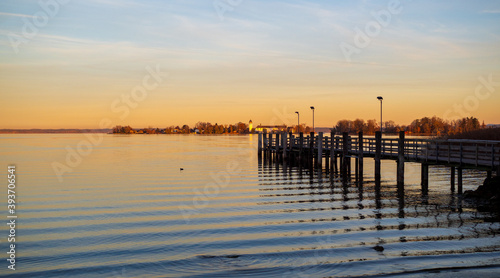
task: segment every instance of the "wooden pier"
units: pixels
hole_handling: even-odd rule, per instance
[[[346,132],[339,136],[332,133],[327,137],[321,132],[316,135],[312,133],[306,136],[302,133],[298,135],[290,133],[259,133],[258,142],[258,151],[259,157],[279,161],[296,161],[320,168],[325,164],[328,170],[338,172],[345,178],[351,178],[351,159],[355,159],[355,178],[362,182],[364,161],[366,157],[374,158],[375,168],[374,179],[380,183],[381,159],[397,160],[397,181],[398,185],[404,186],[404,162],[415,162],[421,164],[421,184],[423,193],[428,192],[429,170],[429,165],[442,165],[450,167],[450,189],[455,192],[455,181],[457,181],[458,193],[462,194],[462,169],[476,169],[486,171],[488,177],[491,177],[493,172],[500,176],[500,141],[476,140],[442,140],[405,138],[405,133],[400,131],[399,138],[382,138],[381,132],[376,132],[375,138],[366,138],[361,131],[357,136],[349,136]]]

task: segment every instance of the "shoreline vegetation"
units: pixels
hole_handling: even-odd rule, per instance
[[[485,125],[483,120],[482,124],[476,117],[468,117],[451,121],[447,121],[435,116],[431,118],[427,117],[415,120],[409,125],[398,125],[392,120],[384,122],[383,131],[384,134],[396,134],[403,130],[410,135],[434,136],[438,138],[465,139],[500,140],[499,133],[500,129]],[[115,134],[246,134],[255,133],[263,131],[270,133],[277,132],[308,133],[313,131],[312,127],[302,124],[289,126],[285,125],[267,126],[260,125],[253,127],[251,120],[248,124],[241,122],[231,125],[221,125],[217,124],[213,125],[208,122],[199,122],[192,128],[187,125],[179,126],[171,126],[164,129],[150,127],[141,129],[135,129],[129,126],[117,126],[113,128],[112,133]],[[361,131],[367,135],[374,135],[376,131],[381,130],[375,119],[366,121],[360,119],[352,120],[339,120],[336,125],[331,128],[316,128],[316,131],[327,129],[328,133],[331,129],[338,134],[345,132],[352,134],[356,134]]]
[[[268,133],[283,132],[292,132],[294,133],[303,132],[307,134],[313,131],[312,127],[302,124],[298,126],[294,125],[288,126],[284,124],[280,125],[266,126],[260,124],[254,127],[251,120],[248,124],[241,122],[234,124],[212,124],[208,122],[198,122],[193,128],[187,125],[177,126],[170,126],[162,129],[150,127],[146,128],[136,129],[129,126],[116,126],[112,129],[0,129],[0,133],[5,134],[39,134],[46,133],[50,134],[59,133],[101,133],[124,134],[219,134],[249,134],[263,131]],[[500,140],[500,127],[493,125],[486,125],[474,117],[468,117],[456,120],[448,121],[435,116],[433,117],[424,117],[413,121],[408,125],[399,125],[391,120],[384,122],[383,129],[383,134],[396,134],[404,130],[408,135],[419,136],[432,136],[438,139],[463,139],[486,140]],[[375,119],[366,121],[362,119],[348,120],[338,120],[337,124],[330,128],[320,127],[315,128],[316,132],[329,132],[332,130],[339,134],[345,132],[352,134],[357,134],[360,130],[366,135],[374,135],[375,131],[380,130],[380,126]]]

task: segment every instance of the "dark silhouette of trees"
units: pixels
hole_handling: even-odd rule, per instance
[[[483,120],[482,124],[476,117],[468,117],[451,121],[447,121],[435,116],[416,119],[408,126],[397,124],[391,120],[384,122],[384,133],[396,133],[400,131],[404,131],[413,134],[441,136],[467,132],[487,128]],[[209,122],[200,122],[196,123],[195,127],[192,129],[186,124],[181,127],[177,126],[170,126],[163,129],[150,127],[136,130],[129,126],[115,126],[112,130],[113,133],[124,134],[132,134],[136,133],[143,134],[188,134],[196,132],[202,134],[245,134],[250,132],[247,124],[242,122],[231,125],[221,125],[217,124],[213,125]],[[344,119],[338,121],[334,128],[337,134],[344,132],[355,133],[362,131],[367,135],[372,135],[380,129],[375,119],[365,121],[358,118],[353,121]],[[301,124],[300,131],[307,133],[313,131],[311,127]],[[289,131],[296,131],[298,126],[294,126],[287,129]]]

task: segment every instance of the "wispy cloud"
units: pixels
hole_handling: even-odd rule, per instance
[[[19,17],[34,18],[34,16],[30,15],[21,14],[13,13],[0,12],[0,16],[6,16]]]
[[[480,13],[491,14],[500,14],[500,10],[484,10]]]

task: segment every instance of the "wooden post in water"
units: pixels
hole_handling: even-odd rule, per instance
[[[258,157],[260,158],[262,155],[262,142],[263,136],[262,132],[259,132],[258,135]]]
[[[404,149],[405,137],[405,133],[404,131],[400,131],[399,136],[398,145],[398,149],[397,170],[397,185],[399,186],[403,186],[404,184]]]
[[[429,165],[426,163],[422,163],[421,166],[421,185],[423,195],[428,193],[428,185],[429,169]]]
[[[268,142],[267,133],[264,129],[263,135],[262,133],[263,139],[263,147],[264,157],[268,156],[267,155],[267,149],[268,145],[267,140]]]
[[[332,172],[336,166],[336,165],[334,167],[334,161],[336,164],[335,152],[335,133],[332,129],[331,131],[330,140],[330,165]]]
[[[359,174],[358,172],[359,177],[358,179],[361,185],[363,182],[363,170],[364,172],[363,166],[364,168],[363,161],[363,152],[364,146],[363,137],[363,133],[361,130],[358,134],[359,149],[358,156],[358,164],[359,164],[358,168]]]
[[[454,192],[455,192],[455,168],[453,165],[451,168],[451,191]]]
[[[278,132],[276,133],[275,146],[275,155],[276,161],[280,161],[279,160],[280,154],[279,156],[280,148],[280,133]]]
[[[359,179],[359,158],[357,155],[355,158],[355,179],[357,183]]]
[[[462,171],[462,167],[460,167],[457,169],[458,189],[458,194],[462,194],[463,192],[463,186]]]
[[[282,149],[283,156],[283,160],[286,160],[287,158],[287,134],[288,133],[284,132],[282,134],[282,145],[281,143],[283,150]]]
[[[342,146],[343,144],[342,161],[342,173],[343,179],[347,179],[348,169],[348,134],[347,132],[343,132],[343,141]]]
[[[381,135],[382,135],[380,131],[376,131],[378,132],[375,132],[375,137],[376,141],[375,142],[375,179],[376,181],[380,181],[381,179],[381,143],[382,143],[381,139]]]
[[[315,165],[313,164],[314,154],[314,143],[315,139],[314,132],[310,132],[310,134],[309,139],[310,137],[309,146],[308,163],[310,163],[311,165]]]
[[[300,132],[299,137],[299,163],[302,163],[303,153],[303,147],[304,141],[303,132]]]
[[[318,168],[321,168],[322,166],[322,154],[323,136],[323,132],[319,132],[318,134],[317,147],[317,151],[318,151],[316,163]]]
[[[334,161],[335,165],[335,172],[338,173],[339,171],[338,162],[339,158],[338,160],[339,154],[339,138],[335,138],[335,157]]]
[[[272,133],[269,133],[268,136],[268,153],[269,159],[271,162],[273,158],[272,154],[273,138]]]

